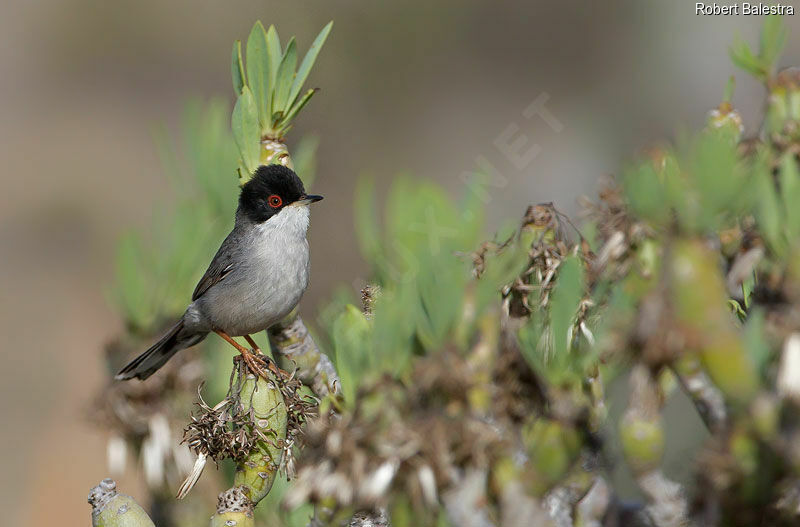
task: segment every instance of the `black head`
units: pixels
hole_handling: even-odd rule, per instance
[[[259,223],[266,221],[287,206],[306,204],[321,200],[323,196],[306,195],[304,187],[302,182],[295,172],[285,166],[272,164],[260,166],[249,181],[242,188],[239,200],[239,210],[252,221]]]

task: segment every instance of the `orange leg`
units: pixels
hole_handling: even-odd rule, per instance
[[[250,370],[255,374],[264,378],[267,378],[263,368],[259,365],[252,352],[237,342],[223,331],[219,330],[215,330],[213,331],[238,350]],[[247,340],[252,344],[252,340],[247,336]]]
[[[255,342],[250,335],[244,335],[245,340],[246,340],[251,347],[257,354],[262,353],[259,347]]]

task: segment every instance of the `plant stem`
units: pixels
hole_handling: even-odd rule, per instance
[[[248,374],[241,391],[240,400],[245,410],[250,412],[256,428],[267,438],[259,441],[246,460],[237,465],[234,481],[235,488],[240,489],[254,506],[269,493],[280,466],[283,442],[286,438],[287,430],[287,408],[278,384],[271,371],[268,380]]]
[[[331,393],[336,394],[340,393],[341,388],[337,372],[329,357],[320,351],[301,318],[295,311],[281,321],[270,328],[268,333],[274,356],[280,367],[289,371],[296,370],[296,375],[305,385],[309,386],[316,395],[321,398]]]

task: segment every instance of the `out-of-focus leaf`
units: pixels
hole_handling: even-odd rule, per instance
[[[473,172],[466,185],[465,194],[462,200],[461,211],[461,223],[465,238],[477,240],[484,235],[485,213],[486,204],[484,200],[488,199],[488,193],[489,175],[484,172]]]
[[[741,206],[747,195],[744,186],[747,181],[739,164],[735,145],[721,129],[710,129],[694,138],[685,155],[689,160],[688,167],[697,206],[696,210],[692,211],[692,218],[685,218],[687,224],[702,232],[719,228],[730,216],[741,212]],[[684,200],[692,198],[684,195]]]
[[[758,57],[752,52],[750,46],[739,37],[736,38],[729,51],[730,56],[735,65],[748,72],[762,81],[766,81],[774,69],[777,60],[786,41],[787,32],[781,15],[769,15],[764,18],[761,35]]]
[[[233,45],[231,69],[233,87],[237,97],[240,95],[243,88],[246,83],[246,80],[242,55],[241,40],[236,40]]]
[[[488,304],[497,299],[502,287],[512,282],[525,268],[528,261],[528,254],[529,246],[516,240],[497,254],[489,254],[485,259],[485,268],[483,274],[477,282],[476,295],[476,307],[479,312]]]
[[[528,322],[518,332],[520,347],[523,356],[534,371],[541,373],[546,373],[546,365],[547,359],[545,355],[545,346],[541,345],[547,340],[547,337],[544,325],[544,320],[542,316],[532,316]]]
[[[624,171],[622,180],[626,195],[634,212],[639,216],[661,225],[668,219],[670,203],[665,198],[664,188],[651,162],[645,161]]]
[[[393,183],[386,208],[387,212],[387,239],[392,240],[391,247],[386,248],[394,254],[387,254],[387,258],[395,260],[400,268],[418,268],[417,254],[428,254],[437,257],[443,254],[451,255],[456,251],[464,252],[472,250],[478,242],[473,233],[463,229],[461,215],[452,200],[441,187],[430,182],[413,180],[406,177],[397,177]]]
[[[270,122],[269,108],[267,104],[272,87],[269,60],[267,46],[267,37],[262,23],[258,20],[253,27],[247,41],[247,53],[246,62],[247,80],[257,111],[261,131],[268,129]]]
[[[312,186],[316,176],[316,153],[319,142],[319,137],[312,135],[305,135],[297,144],[293,149],[292,158],[295,170],[303,182],[307,192]]]
[[[236,188],[231,181],[239,156],[229,126],[229,109],[223,100],[213,100],[207,103],[192,101],[187,106],[182,120],[183,142],[177,143],[163,130],[159,130],[155,138],[164,171],[176,191],[170,207],[159,208],[153,219],[153,227],[149,238],[129,237],[121,241],[113,299],[121,306],[128,324],[146,331],[153,330],[152,325],[166,317],[177,316],[185,307],[185,301],[202,270],[202,263],[209,260],[230,226],[236,203]]]
[[[152,324],[154,316],[149,300],[152,284],[149,284],[142,270],[142,264],[141,255],[143,251],[141,239],[136,234],[131,233],[122,237],[117,248],[116,265],[116,298],[122,308],[126,321],[135,327],[145,328]]]
[[[765,68],[760,59],[751,51],[750,47],[741,37],[737,36],[733,44],[729,49],[729,55],[733,63],[738,67],[744,70],[760,80],[766,80],[766,74]]]
[[[584,283],[582,262],[576,257],[571,256],[563,260],[559,268],[557,281],[550,302],[550,321],[553,337],[553,354],[559,362],[569,351],[568,331],[572,324],[580,301],[584,293]]]
[[[423,346],[430,350],[434,350],[443,343],[445,338],[453,327],[461,312],[467,280],[470,276],[469,271],[465,263],[453,255],[449,257],[431,258],[420,257],[421,270],[417,275],[416,284],[421,304],[417,311],[417,330],[418,336]]]
[[[249,177],[259,165],[260,145],[260,131],[258,121],[258,114],[253,96],[248,87],[245,87],[237,100],[233,111],[231,124],[235,141],[239,149],[240,155]]]
[[[222,228],[226,228],[235,211],[237,190],[236,186],[231,184],[235,176],[235,170],[239,156],[237,147],[232,135],[228,117],[230,111],[227,101],[216,99],[208,102],[192,101],[188,104],[182,118],[183,142],[187,164],[185,175],[186,187],[179,190],[183,195],[192,196],[199,186],[202,191],[203,200],[212,206],[214,217],[222,219],[225,224]]]
[[[751,169],[754,179],[754,186],[756,197],[756,216],[761,230],[771,249],[779,255],[784,253],[786,246],[783,236],[783,216],[781,208],[781,204],[774,185],[768,158],[766,152],[762,151],[756,156]]]
[[[731,75],[725,87],[723,94],[723,102],[730,102],[732,101],[735,89],[735,76]]]
[[[768,73],[772,71],[785,43],[787,35],[787,31],[782,16],[778,15],[769,15],[764,18],[761,33],[759,55],[762,64]]]
[[[288,106],[293,106],[302,89],[303,86],[316,60],[317,56],[325,42],[332,27],[334,21],[330,21],[319,33],[312,44],[301,63],[293,82],[289,93],[288,102]]]
[[[414,336],[415,324],[414,315],[420,308],[419,299],[414,282],[387,283],[383,288],[380,297],[374,302],[374,324],[372,346],[369,356],[372,362],[372,369],[378,372],[387,372],[398,375],[406,371],[409,366],[411,357],[415,350],[414,345]]]
[[[339,375],[345,400],[352,404],[355,400],[355,395],[360,382],[369,370],[368,365],[370,358],[366,355],[368,351],[365,345],[368,340],[367,335],[370,329],[370,324],[358,308],[352,305],[347,305],[339,318],[333,324],[333,338],[337,371]]]
[[[789,241],[796,241],[800,236],[800,207],[797,206],[800,201],[800,175],[795,157],[793,153],[787,153],[781,158],[779,180],[783,205],[785,227]]]

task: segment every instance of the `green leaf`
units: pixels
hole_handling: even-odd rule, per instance
[[[800,207],[797,206],[800,201],[800,173],[793,153],[788,153],[783,156],[780,166],[780,180],[781,197],[783,201],[783,209],[785,213],[785,226],[789,240],[795,241],[800,235]]]
[[[786,41],[787,34],[787,30],[784,24],[783,17],[779,15],[769,15],[765,17],[761,33],[759,56],[762,65],[767,73],[771,73]]]
[[[766,71],[759,57],[755,56],[746,42],[737,36],[734,41],[733,45],[729,49],[729,55],[733,63],[738,67],[746,71],[760,80],[766,80]]]
[[[722,129],[715,128],[710,130],[693,140],[686,153],[692,186],[697,195],[696,201],[698,205],[692,212],[691,224],[702,231],[719,228],[720,219],[738,213],[744,200],[748,195],[743,186],[749,182],[744,176],[744,172],[740,169],[736,145]],[[686,195],[683,201],[689,201]]]
[[[243,88],[246,83],[246,79],[245,74],[242,55],[241,40],[236,40],[233,45],[231,69],[232,75],[232,79],[234,90],[237,96],[240,95]]]
[[[772,353],[765,337],[765,313],[763,308],[757,308],[752,311],[748,318],[744,328],[744,340],[747,350],[760,374],[765,372],[769,364]]]
[[[420,271],[417,275],[415,283],[420,306],[416,309],[417,336],[421,344],[430,351],[439,349],[461,314],[465,289],[470,276],[466,263],[452,254],[443,254],[437,257],[419,254]]]
[[[477,288],[475,296],[475,303],[479,311],[488,304],[498,299],[502,287],[510,283],[525,270],[528,263],[529,246],[516,240],[498,254],[493,255],[487,254],[485,258],[485,269],[483,274],[477,282]]]
[[[756,207],[756,216],[759,227],[771,249],[778,255],[782,254],[785,249],[785,241],[782,236],[782,227],[783,221],[782,208],[774,185],[769,163],[767,152],[760,152],[753,165],[753,172],[755,179]]]
[[[270,66],[267,48],[267,36],[261,21],[256,21],[247,40],[247,57],[246,67],[248,84],[253,96],[255,105],[257,109],[258,119],[262,131],[268,129],[271,123],[270,118],[268,102],[272,85],[270,78]]]
[[[296,103],[288,112],[281,117],[280,122],[280,127],[284,127],[290,124],[299,112],[309,101],[312,96],[316,93],[317,89],[309,89]]]
[[[260,134],[258,120],[258,114],[252,94],[247,86],[245,86],[234,107],[231,125],[236,143],[239,149],[241,159],[249,177],[259,165],[260,147]]]
[[[584,292],[583,266],[579,258],[571,256],[562,261],[559,267],[557,281],[551,299],[550,311],[553,340],[553,355],[559,363],[563,361],[569,349],[568,331],[571,326]]]
[[[755,288],[756,283],[755,278],[754,274],[742,282],[742,287],[743,301],[745,309],[750,309],[750,299]]]
[[[140,236],[130,233],[121,238],[117,248],[116,267],[116,298],[122,310],[128,324],[141,328],[147,328],[153,321],[154,315],[151,294],[152,289],[148,287],[148,271],[145,267],[142,256],[144,250]]]
[[[370,330],[370,323],[359,309],[349,303],[339,318],[334,322],[332,334],[335,351],[336,365],[341,381],[344,398],[350,405],[354,403],[359,382],[368,371],[367,343]]]
[[[272,109],[273,113],[280,112],[284,114],[288,113],[287,102],[290,88],[294,79],[297,59],[296,43],[293,36],[289,42],[285,53],[278,68],[277,75],[275,81],[275,86],[272,104]]]
[[[269,95],[266,108],[270,111],[270,124],[272,119],[272,112],[273,104],[272,99],[274,95],[277,73],[282,57],[282,52],[279,37],[274,25],[270,25],[266,36],[269,65],[269,71],[270,75],[269,80],[270,86]]]
[[[723,101],[731,103],[734,94],[735,88],[735,76],[731,75],[726,85],[723,95]]]
[[[334,21],[331,21],[322,29],[315,39],[302,61],[291,87],[288,99],[288,105],[293,106],[316,60],[317,56],[325,42],[332,27]]]
[[[667,196],[663,185],[651,160],[641,161],[637,166],[624,170],[622,181],[625,193],[635,214],[656,224],[662,224],[668,220],[670,212],[670,201]]]
[[[758,57],[752,52],[748,44],[737,36],[729,51],[730,56],[735,65],[743,69],[762,81],[767,81],[773,70],[786,40],[787,32],[781,15],[770,15],[765,17],[761,33]]]

